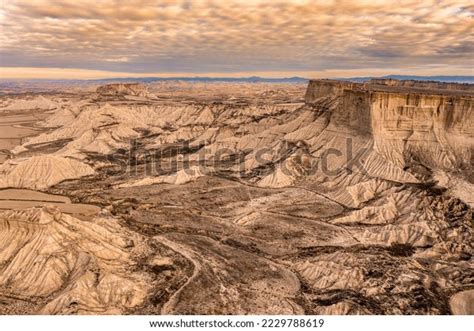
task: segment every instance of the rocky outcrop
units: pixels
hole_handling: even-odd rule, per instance
[[[474,88],[468,84],[448,84],[410,81],[382,80],[374,80],[365,84],[320,80],[313,80],[309,84],[305,102],[312,104],[329,97],[339,100],[337,106],[332,109],[331,119],[336,127],[349,129],[359,135],[370,134],[374,142],[373,149],[387,161],[401,168],[408,168],[420,174],[425,168],[446,170],[455,169],[468,171],[472,168],[471,157],[474,146]],[[411,87],[424,88],[413,92],[403,92],[397,87]],[[437,93],[438,90],[452,91],[454,94]],[[429,90],[434,83],[435,90]]]

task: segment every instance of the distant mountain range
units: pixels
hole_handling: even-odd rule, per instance
[[[125,81],[134,82],[140,82],[171,81],[206,82],[234,82],[257,83],[305,83],[310,79],[296,76],[292,77],[278,78],[267,78],[255,76],[250,77],[241,77],[237,78],[227,77],[156,77],[130,78],[116,78],[95,80],[95,82],[121,82]],[[474,76],[421,76],[399,75],[389,75],[376,78],[386,78],[404,80],[413,80],[434,81],[449,82],[470,83],[474,83]],[[354,77],[350,78],[335,78],[341,80],[346,80],[364,82],[377,77]]]
[[[256,83],[260,82],[275,83],[303,83],[308,81],[308,78],[297,77],[275,78],[267,78],[255,76],[249,77],[154,77],[132,78],[117,78],[94,80],[96,82],[121,82],[125,81],[130,82],[141,82],[170,81],[177,81],[200,82],[241,82]]]
[[[82,83],[86,82],[104,84],[118,82],[139,82],[146,83],[164,81],[176,81],[199,82],[231,82],[254,83],[307,83],[308,78],[301,77],[267,78],[255,76],[249,77],[240,77],[236,78],[232,77],[135,77],[113,78],[104,79],[84,80],[69,79],[65,80],[29,79],[0,79],[0,82],[30,82],[39,83],[43,82],[58,83],[64,82],[65,83]],[[448,82],[467,83],[474,84],[474,76],[422,76],[400,75],[386,75],[388,76],[376,77],[361,77],[339,78],[333,78],[339,80],[345,80],[359,82],[364,82],[369,80],[372,78],[387,78],[403,80],[412,80],[433,81]]]
[[[237,78],[227,77],[164,77],[166,78],[158,77],[128,78],[117,78],[94,80],[97,82],[118,82],[127,81],[140,82],[169,81],[173,81],[204,82],[230,82],[263,83],[305,83],[310,79],[296,76],[292,77],[278,78],[267,78],[255,76],[250,77],[241,77]],[[368,81],[372,78],[384,78],[404,80],[412,80],[433,81],[467,83],[474,83],[474,76],[422,76],[400,75],[386,75],[388,76],[376,77],[363,77],[341,78],[336,78],[334,79],[362,82]]]

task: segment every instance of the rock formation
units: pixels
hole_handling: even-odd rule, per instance
[[[467,176],[472,176],[472,157],[474,145],[474,88],[468,84],[446,84],[426,82],[386,80],[374,80],[365,84],[314,80],[310,82],[306,95],[306,101],[311,104],[328,97],[337,98],[338,104],[332,111],[331,117],[333,124],[341,129],[350,130],[358,135],[369,134],[373,141],[373,150],[386,161],[400,169],[407,170],[418,178],[438,169],[445,171],[453,170]],[[414,93],[401,91],[407,87],[425,88]],[[448,90],[453,95],[445,95]]]
[[[94,174],[94,170],[88,165],[76,160],[49,155],[43,155],[39,156],[34,156],[23,160],[19,160],[19,162],[13,161],[8,162],[0,166],[0,188],[12,187],[21,188],[26,188],[42,190],[68,179],[75,179]]]
[[[137,263],[132,260],[132,255],[141,248],[141,237],[126,231],[117,224],[116,220],[109,217],[99,217],[90,222],[82,221],[61,213],[58,209],[51,207],[21,211],[8,211],[0,213],[0,296],[8,298],[32,298],[32,305],[39,306],[38,314],[70,314],[74,313],[101,314],[115,314],[125,312],[141,303],[144,299],[149,288],[147,275],[129,271]],[[0,311],[5,312],[17,313],[22,311],[22,302],[13,300],[11,306],[1,307]]]

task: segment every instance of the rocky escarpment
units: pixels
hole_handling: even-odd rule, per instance
[[[463,175],[472,182],[472,159],[474,144],[474,86],[466,84],[458,84],[424,83],[412,81],[376,80],[363,84],[322,80],[310,81],[306,95],[306,101],[311,104],[330,97],[339,99],[339,105],[332,110],[332,119],[338,127],[351,129],[359,134],[369,133],[374,143],[373,150],[388,162],[402,169],[408,169],[419,178],[430,175],[436,170],[453,171]],[[405,92],[403,86],[423,88],[414,92]],[[436,93],[443,89],[445,93]],[[435,90],[426,89],[433,86]],[[447,91],[453,91],[450,95]]]

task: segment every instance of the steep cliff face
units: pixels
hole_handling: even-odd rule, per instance
[[[473,87],[466,84],[446,84],[429,82],[425,83],[412,81],[406,83],[392,80],[374,80],[369,83],[362,84],[321,80],[310,81],[306,95],[306,102],[310,104],[318,103],[324,98],[333,98],[336,106],[331,109],[331,124],[336,132],[348,129],[357,136],[370,135],[373,142],[373,150],[386,161],[401,169],[408,169],[417,175],[426,175],[436,170],[461,172],[469,178],[472,167],[472,156],[474,145]],[[399,86],[412,86],[425,89],[409,93],[401,92]],[[436,91],[444,90],[452,90],[452,95],[444,93],[438,95]],[[431,87],[437,88],[432,92]]]
[[[370,112],[370,103],[371,101],[364,92],[355,88],[356,89],[344,90],[342,93],[338,105],[334,110],[331,119],[335,125],[342,128],[346,128],[361,135],[371,134],[372,130]]]
[[[371,97],[371,104],[370,111],[374,133],[375,148],[389,160],[401,166],[407,166],[411,162],[418,162],[427,167],[448,170],[465,170],[471,166],[471,155],[474,144],[474,115],[472,111],[474,102],[472,98],[464,97],[451,97],[435,95],[414,95],[402,93],[372,92]]]

